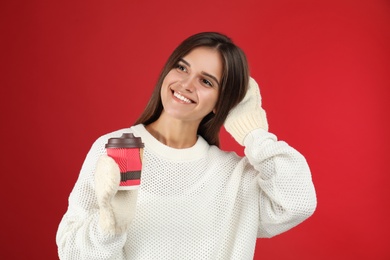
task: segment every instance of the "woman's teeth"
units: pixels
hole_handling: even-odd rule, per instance
[[[176,92],[174,92],[174,96],[180,100],[187,103],[191,103],[193,102],[189,99],[183,96]]]

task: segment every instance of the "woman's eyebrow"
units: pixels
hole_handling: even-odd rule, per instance
[[[202,74],[213,79],[218,85],[219,87],[220,85],[220,84],[216,77],[210,74],[203,71],[202,70]]]
[[[219,87],[220,85],[220,84],[216,77],[206,72],[202,71],[202,74],[213,79],[218,85]],[[189,67],[191,67],[190,63],[185,60],[182,58],[181,57],[179,61],[183,62],[185,64]]]
[[[181,58],[178,60],[184,63],[188,66],[191,67],[190,63],[189,63],[185,60],[182,58]]]

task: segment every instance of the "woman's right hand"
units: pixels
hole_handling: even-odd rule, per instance
[[[138,190],[124,191],[118,190],[120,182],[120,172],[119,167],[115,161],[110,157],[106,155],[102,155],[98,160],[95,170],[95,187],[97,199],[99,207],[99,226],[105,233],[112,234],[120,234],[125,232],[134,217],[135,213]]]

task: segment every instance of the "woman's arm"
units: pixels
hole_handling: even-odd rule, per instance
[[[94,174],[95,169],[98,159],[101,155],[105,154],[104,145],[108,138],[102,137],[95,142],[87,155],[76,183],[70,195],[68,208],[60,223],[56,236],[56,240],[58,248],[58,252],[61,259],[124,259],[123,249],[126,239],[126,233],[122,234],[110,234],[103,231],[99,224],[99,208],[95,191]]]
[[[302,222],[313,214],[317,204],[315,191],[309,167],[305,159],[301,154],[286,143],[282,141],[277,141],[276,136],[262,129],[257,129],[248,134],[244,140],[245,148],[245,154],[251,164],[258,172],[257,180],[260,190],[259,197],[259,237],[271,237],[288,230]]]
[[[261,97],[259,87],[254,79],[250,77],[248,90],[243,100],[234,108],[230,112],[224,124],[226,129],[235,139],[240,144],[245,146],[245,153],[249,161],[258,172],[258,182],[260,190],[259,207],[260,212],[259,227],[259,237],[270,237],[285,231],[295,226],[311,215],[314,211],[316,207],[316,197],[310,171],[307,163],[304,157],[298,152],[284,142],[277,140],[276,136],[268,132],[268,124],[265,111],[262,107]]]

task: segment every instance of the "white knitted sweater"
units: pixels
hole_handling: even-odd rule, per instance
[[[210,146],[201,136],[193,147],[185,149],[173,149],[157,141],[141,124],[133,127],[116,131],[101,137],[94,143],[86,158],[75,186],[69,198],[69,207],[59,226],[56,239],[60,258],[65,259],[191,259],[253,259],[256,237],[270,237],[288,230],[305,220],[314,212],[316,205],[316,197],[309,168],[304,157],[284,142],[276,140],[274,135],[261,129],[252,131],[245,139],[245,157],[240,157],[232,152],[225,152],[214,146]],[[108,138],[121,136],[125,132],[132,132],[136,136],[140,136],[145,144],[141,184],[138,195],[135,216],[127,232],[121,235],[107,235],[102,233],[98,224],[98,207],[94,189],[94,169],[98,158],[106,152],[104,146]]]

